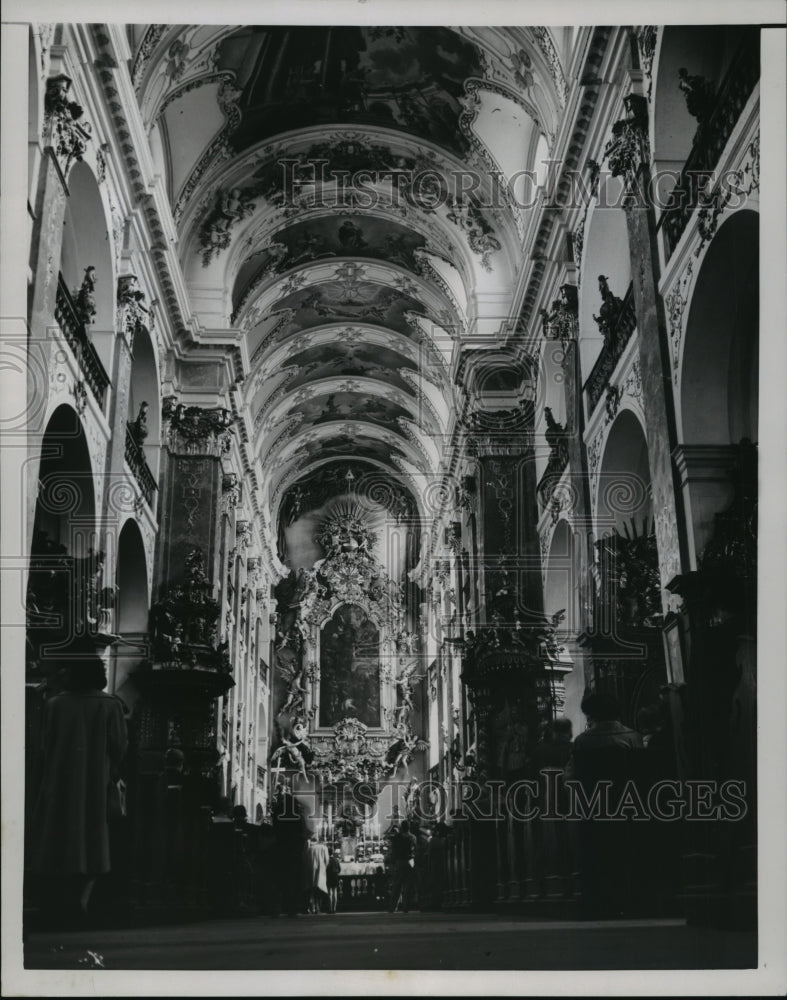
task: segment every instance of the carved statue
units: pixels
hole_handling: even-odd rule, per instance
[[[144,400],[140,405],[137,417],[131,426],[132,435],[138,446],[142,447],[149,433],[147,425],[147,413],[150,405]]]
[[[95,289],[97,281],[96,274],[96,268],[91,265],[85,269],[84,279],[80,288],[76,295],[75,302],[76,309],[82,322],[86,325],[91,324],[96,316]]]
[[[408,720],[414,708],[412,687],[413,677],[416,667],[415,661],[413,661],[405,666],[401,674],[397,677],[396,684],[398,692],[399,703],[396,710],[397,716],[397,723],[400,724]]]
[[[558,422],[554,418],[552,411],[550,407],[545,407],[544,411],[547,427],[545,433],[545,439],[550,448],[550,460],[564,467],[568,461],[568,447],[565,428]]]
[[[283,716],[290,714],[303,706],[306,690],[305,679],[306,667],[301,663],[290,664],[280,661],[279,666],[281,672],[288,684],[287,697],[278,715]]]
[[[48,80],[45,96],[45,113],[51,127],[53,146],[58,157],[62,157],[64,161],[63,171],[66,176],[72,160],[81,161],[87,148],[87,141],[91,138],[92,126],[82,119],[84,111],[81,105],[67,98],[73,81],[63,73]]]
[[[602,301],[599,315],[593,317],[604,337],[605,347],[610,344],[613,336],[616,324],[623,307],[623,301],[614,295],[608,286],[608,276],[599,275],[598,283]]]
[[[415,752],[428,748],[429,743],[416,737],[408,723],[401,722],[394,726],[393,731],[396,738],[389,749],[388,758],[391,763],[391,776],[395,776],[401,767],[404,767],[405,776],[409,776],[409,764]]]
[[[286,755],[292,765],[298,768],[303,778],[307,779],[305,752],[308,748],[308,732],[304,722],[298,721],[293,725],[291,737],[286,734],[282,734],[282,745],[275,750],[271,756],[271,764],[280,767],[280,760]]]
[[[679,89],[683,92],[689,114],[696,119],[700,126],[710,118],[715,104],[715,89],[712,83],[700,75],[689,75],[686,67],[681,67],[678,72],[679,78]]]

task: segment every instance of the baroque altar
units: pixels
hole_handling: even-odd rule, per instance
[[[328,508],[315,538],[325,554],[309,568],[300,567],[280,589],[274,657],[281,689],[276,721],[278,741],[271,756],[271,768],[279,779],[283,773],[324,786],[363,781],[375,784],[407,775],[414,757],[429,745],[416,734],[415,686],[419,679],[415,632],[409,630],[401,583],[393,579],[374,555],[377,538],[367,523],[368,509],[355,497],[336,499]]]

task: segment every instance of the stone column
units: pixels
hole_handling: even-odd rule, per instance
[[[102,522],[105,532],[117,535],[117,528],[123,514],[123,508],[118,501],[128,493],[119,493],[112,487],[125,479],[125,462],[129,415],[128,410],[135,333],[142,323],[144,294],[138,287],[136,276],[130,274],[119,277],[117,289],[116,327],[112,369],[113,403],[110,419],[111,434],[107,464],[107,472],[110,489],[103,491],[104,505]]]
[[[612,175],[624,179],[624,210],[626,215],[632,270],[633,292],[637,323],[640,364],[647,435],[652,497],[664,610],[669,612],[671,596],[667,587],[685,563],[686,538],[677,526],[684,523],[681,506],[681,493],[671,456],[677,442],[669,358],[669,339],[663,303],[658,291],[659,269],[655,217],[649,193],[652,189],[650,184],[647,99],[641,95],[631,92],[624,101],[627,115],[613,126],[613,137],[604,150]]]
[[[220,509],[223,477],[220,459],[228,448],[232,421],[227,411],[185,405],[170,397],[164,402],[165,444],[161,485],[159,571],[150,624],[151,657],[131,675],[142,695],[135,708],[136,741],[129,812],[138,849],[135,874],[138,898],[147,906],[166,906],[179,895],[187,906],[201,908],[207,901],[206,871],[212,866],[207,811],[218,796],[217,699],[233,686],[229,650],[218,641],[220,608],[216,598],[219,561]],[[192,836],[201,847],[189,853]]]
[[[548,679],[542,658],[540,635],[543,612],[533,436],[533,403],[526,395],[508,409],[485,407],[483,399],[468,419],[467,452],[477,459],[477,488],[480,505],[479,555],[481,602],[479,621],[465,633],[463,676],[475,714],[477,734],[477,765],[473,778],[483,785],[479,806],[489,815],[496,807],[493,781],[502,786],[523,776],[529,747],[534,742],[539,721],[549,711]],[[508,895],[514,853],[506,822],[480,819],[469,821],[473,906],[485,909]]]
[[[563,353],[562,367],[566,417],[565,430],[565,443],[568,460],[568,489],[565,495],[553,495],[553,518],[558,518],[561,512],[567,513],[573,529],[579,536],[574,547],[577,576],[577,600],[579,619],[572,623],[576,637],[593,626],[588,614],[592,604],[590,564],[592,560],[592,541],[593,529],[589,483],[586,472],[588,465],[584,435],[583,389],[578,346],[578,289],[574,284],[567,282],[560,286],[559,295],[548,312],[542,311],[544,336],[550,340],[560,341]],[[586,688],[593,678],[592,659],[578,643],[572,655],[581,657]]]

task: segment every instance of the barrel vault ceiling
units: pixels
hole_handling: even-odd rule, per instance
[[[239,331],[251,368],[241,390],[272,516],[295,484],[306,481],[320,466],[350,459],[397,480],[418,499],[428,481],[442,474],[459,402],[454,377],[464,350],[509,322],[530,219],[512,198],[511,172],[534,167],[553,142],[564,97],[556,41],[544,28],[357,27],[140,25],[129,29],[134,84],[157,169],[165,184],[178,232],[180,259],[197,322],[207,332]]]

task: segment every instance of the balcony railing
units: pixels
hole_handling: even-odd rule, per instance
[[[77,312],[73,301],[63,277],[59,275],[56,297],[55,318],[75,356],[81,371],[100,408],[103,410],[106,391],[110,380],[93,346],[87,338],[85,327]]]
[[[611,335],[607,340],[584,386],[588,401],[588,415],[592,414],[602,396],[611,376],[627,345],[636,326],[636,317],[633,292],[633,284],[630,284]]]
[[[736,54],[718,92],[715,107],[707,121],[698,127],[693,146],[677,183],[671,193],[669,203],[659,219],[658,228],[663,229],[665,257],[668,261],[683,234],[694,211],[702,201],[702,195],[709,176],[714,170],[745,105],[759,80],[760,66],[759,31],[748,35]]]
[[[131,428],[127,424],[125,447],[125,459],[140,488],[142,494],[149,507],[152,506],[153,493],[157,488],[157,483],[147,463],[143,452],[133,435]]]

